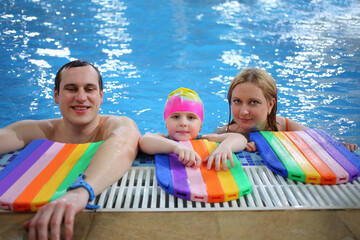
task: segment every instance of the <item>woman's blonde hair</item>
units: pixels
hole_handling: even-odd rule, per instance
[[[264,70],[255,68],[247,68],[237,74],[231,83],[228,92],[227,97],[229,104],[229,122],[227,128],[229,131],[229,126],[235,122],[233,118],[231,121],[231,103],[232,93],[235,87],[239,84],[248,82],[252,83],[261,89],[266,99],[269,103],[274,97],[275,101],[273,108],[270,113],[267,117],[267,122],[270,130],[274,131],[278,130],[276,121],[277,103],[277,89],[275,81],[271,75]]]

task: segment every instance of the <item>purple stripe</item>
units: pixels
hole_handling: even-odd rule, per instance
[[[190,200],[191,196],[191,194],[189,186],[187,180],[187,176],[186,172],[185,167],[178,159],[178,156],[174,154],[169,154],[169,161],[171,169],[173,184],[173,191],[174,191],[173,195],[176,197],[182,198],[183,199]]]
[[[52,141],[46,140],[37,148],[25,159],[12,171],[4,178],[0,181],[0,196],[1,196],[26,172],[48,149],[53,143]]]
[[[308,134],[322,146],[322,148],[326,150],[341,166],[343,168],[349,173],[349,181],[353,181],[359,177],[359,169],[355,166],[342,154],[330,143],[316,131],[312,129],[309,129],[304,131]]]
[[[357,156],[348,149],[341,143],[336,139],[324,131],[323,130],[315,129],[318,133],[324,137],[325,139],[331,143],[348,159],[360,170],[360,160],[358,156]]]
[[[14,169],[25,159],[38,147],[46,140],[42,139],[39,139],[31,142],[16,156],[16,158],[11,161],[5,168],[0,171],[0,181],[4,178]]]

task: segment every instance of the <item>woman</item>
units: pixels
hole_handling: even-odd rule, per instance
[[[255,131],[296,131],[309,129],[308,128],[290,119],[276,115],[277,109],[277,87],[274,79],[264,70],[253,68],[247,68],[239,73],[233,80],[229,88],[227,97],[229,104],[229,124],[218,129],[217,133],[232,132],[240,133],[247,137],[248,137],[249,133]],[[350,151],[354,151],[359,147],[355,144],[349,143],[343,143]],[[245,149],[248,151],[256,151],[256,147],[253,142],[249,142]],[[231,121],[231,114],[233,115],[233,119]]]

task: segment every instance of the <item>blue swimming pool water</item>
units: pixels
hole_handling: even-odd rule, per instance
[[[279,114],[296,120],[310,127],[326,129],[333,135],[345,138],[349,141],[360,143],[360,96],[359,71],[360,2],[355,0],[320,1],[212,1],[158,0],[116,1],[84,0],[70,1],[8,0],[2,2],[0,13],[0,74],[1,78],[0,103],[0,128],[20,119],[38,119],[60,117],[60,112],[53,100],[53,85],[55,73],[60,66],[72,59],[85,59],[98,66],[103,75],[106,91],[101,113],[129,116],[136,121],[142,133],[150,131],[165,132],[162,116],[166,96],[173,90],[181,86],[192,88],[198,92],[205,104],[205,117],[203,132],[212,132],[217,126],[225,124],[228,118],[228,108],[226,100],[227,89],[233,77],[245,67],[261,67],[270,72],[277,82],[279,90]]]

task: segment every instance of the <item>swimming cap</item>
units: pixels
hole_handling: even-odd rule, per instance
[[[200,98],[196,92],[190,89],[184,88],[182,87],[178,89],[169,94],[167,101],[165,105],[164,114],[164,120],[166,121],[169,115],[175,112],[191,112],[195,114],[203,121],[204,111],[203,104]]]

